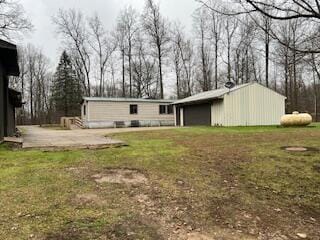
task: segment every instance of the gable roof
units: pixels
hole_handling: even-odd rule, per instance
[[[0,39],[0,60],[2,63],[5,69],[7,75],[14,76],[19,76],[20,73],[19,68],[18,61],[18,57],[16,45]]]
[[[187,103],[198,102],[207,100],[223,98],[224,95],[230,92],[232,92],[236,91],[241,88],[245,87],[252,84],[253,83],[250,83],[246,84],[238,85],[231,89],[223,88],[215,90],[208,91],[197,94],[174,102],[174,104],[182,104]]]
[[[266,87],[259,83],[255,82],[250,82],[252,83],[249,83],[238,85],[231,89],[223,88],[215,90],[208,91],[197,94],[184,99],[179,100],[175,102],[174,101],[174,105],[184,104],[189,103],[195,103],[210,100],[219,99],[223,99],[226,94],[237,91],[238,90],[255,84],[259,84],[261,86],[266,88]],[[270,89],[268,90],[272,91],[274,90]],[[274,91],[277,94],[282,95]]]
[[[158,100],[152,99],[134,98],[108,98],[90,97],[85,97],[84,96],[83,101],[96,102],[126,102],[133,103],[137,102],[154,103],[167,103],[169,104],[174,102],[174,100]]]

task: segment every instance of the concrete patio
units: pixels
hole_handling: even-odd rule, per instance
[[[20,126],[19,128],[23,133],[23,141],[22,148],[27,149],[57,149],[55,148],[64,149],[92,149],[113,147],[122,146],[126,144],[119,140],[109,137],[105,136],[116,133],[148,131],[157,130],[171,129],[173,127],[141,128],[132,128],[110,129],[88,129],[66,130],[57,130],[45,128],[41,128],[40,126]]]

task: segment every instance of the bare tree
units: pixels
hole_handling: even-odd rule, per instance
[[[167,46],[170,40],[169,36],[168,27],[168,23],[161,14],[159,6],[152,0],[146,0],[146,4],[145,11],[143,15],[143,20],[144,27],[148,35],[150,40],[151,46],[154,49],[153,54],[157,58],[158,62],[159,74],[160,94],[160,98],[164,98],[163,74],[163,59],[167,53]]]
[[[175,73],[176,79],[176,94],[178,99],[180,99],[181,98],[180,89],[181,82],[182,76],[181,77],[182,65],[181,60],[180,45],[182,45],[182,41],[181,36],[179,32],[175,32],[175,31],[180,28],[177,27],[172,31],[177,34],[175,35],[173,35],[172,40],[173,40],[172,53],[171,55]]]
[[[320,59],[318,54],[311,54],[311,58],[309,60],[309,64],[310,64],[312,68],[313,79],[312,88],[313,86],[314,100],[314,105],[315,121],[317,122],[319,119],[319,110],[318,112],[319,104],[319,92],[320,74],[320,66],[319,61]]]
[[[223,25],[221,16],[213,11],[211,11],[211,25],[210,23],[211,29],[211,35],[214,46],[214,70],[215,74],[214,77],[214,81],[215,89],[218,89],[218,61],[219,49],[219,45],[221,40],[221,36],[222,26]]]
[[[4,38],[9,40],[10,39],[15,36],[19,36],[21,33],[25,33],[31,31],[33,27],[31,23],[27,17],[25,16],[25,12],[22,6],[18,1],[12,0],[0,0],[0,37]]]
[[[132,64],[133,76],[133,90],[134,96],[139,98],[142,97],[155,98],[157,95],[154,86],[157,80],[156,75],[157,75],[156,68],[156,64],[155,60],[148,55],[147,46],[145,38],[141,30],[137,35],[136,39],[136,43],[134,49],[133,60]]]
[[[180,23],[176,23],[172,31],[172,60],[174,64],[174,67],[176,75],[176,81],[177,95],[178,99],[190,96],[192,91],[192,80],[194,69],[194,52],[193,45],[190,40],[187,39],[183,31],[183,27]]]
[[[256,11],[270,18],[278,20],[288,20],[302,18],[320,19],[320,1],[316,0],[310,1],[312,0],[298,0],[300,1],[293,0],[287,1],[289,0],[268,1],[263,1],[245,0],[241,2],[243,2],[252,8],[251,11]],[[272,14],[267,10],[275,10]]]
[[[320,53],[320,44],[311,44],[311,39],[317,38],[319,43],[320,36],[318,29],[319,28],[320,10],[320,0],[281,0],[273,1],[263,0],[255,1],[257,0],[224,1],[222,5],[219,8],[211,7],[207,0],[195,0],[215,12],[233,17],[244,14],[248,14],[252,16],[259,14],[267,18],[279,21],[286,21],[295,19],[299,19],[307,22],[305,31],[304,44],[300,44],[300,48],[295,49],[297,52],[306,53]],[[270,29],[266,28],[267,26],[259,25],[266,31],[271,30],[269,35],[280,43],[284,45],[279,36]],[[289,48],[293,48],[293,46],[289,46]]]
[[[286,43],[285,45],[281,44],[278,45],[274,54],[278,61],[284,68],[284,95],[288,98],[287,103],[287,108],[288,112],[299,110],[300,106],[300,88],[303,84],[301,73],[303,70],[302,60],[305,58],[306,54],[296,51],[296,47],[299,47],[300,41],[303,37],[304,33],[303,29],[303,25],[301,25],[301,20],[297,19],[293,19],[282,23],[277,30],[277,34],[282,43]],[[294,48],[290,48],[289,46],[294,46]]]
[[[29,123],[34,124],[40,124],[48,120],[46,117],[48,114],[50,107],[50,98],[49,100],[50,92],[51,76],[49,59],[42,53],[42,51],[30,44],[26,47],[19,48],[19,64],[21,72],[20,76],[16,80],[16,85],[14,86],[17,90],[22,91],[23,99],[28,101],[22,110],[23,111],[19,111],[17,118],[21,124]]]
[[[125,77],[126,73],[125,62],[125,57],[127,44],[126,43],[126,28],[120,16],[118,19],[118,21],[117,26],[115,32],[113,33],[114,37],[114,41],[116,41],[118,46],[118,48],[121,54],[122,70],[122,97],[126,97],[126,88]]]
[[[57,15],[52,18],[57,28],[58,33],[62,36],[65,42],[73,51],[76,58],[77,64],[77,68],[81,67],[81,71],[85,78],[85,83],[84,88],[87,95],[91,97],[91,85],[90,81],[91,63],[91,55],[89,47],[89,39],[87,26],[83,14],[79,11],[73,9],[65,10],[60,9]]]
[[[232,69],[231,64],[231,56],[232,44],[234,36],[238,27],[238,21],[237,19],[233,19],[227,18],[224,25],[226,37],[225,42],[227,49],[227,77],[228,81],[232,81],[232,77],[231,73]]]
[[[91,18],[89,19],[89,23],[90,33],[92,37],[92,41],[90,41],[90,45],[94,52],[96,56],[98,62],[99,70],[99,96],[102,97],[104,96],[105,86],[105,76],[107,68],[107,64],[111,56],[115,50],[117,46],[117,43],[108,37],[103,25],[98,15],[96,14]]]
[[[201,76],[198,80],[200,84],[202,91],[206,91],[211,90],[212,86],[212,70],[211,65],[212,65],[210,41],[210,30],[209,25],[210,25],[208,20],[210,16],[209,15],[207,9],[203,8],[199,8],[196,12],[194,19],[194,24],[197,38],[198,51],[200,60]]]
[[[138,14],[135,9],[134,9],[130,6],[124,9],[120,14],[119,19],[121,22],[122,27],[124,28],[126,41],[126,54],[128,58],[128,62],[129,82],[129,94],[131,98],[133,93],[132,90],[132,56],[133,46],[137,32],[139,28],[138,23]]]

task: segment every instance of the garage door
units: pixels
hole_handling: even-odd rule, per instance
[[[185,106],[184,109],[184,125],[187,126],[195,126],[200,125],[211,126],[211,105],[210,103],[208,104],[204,104]]]

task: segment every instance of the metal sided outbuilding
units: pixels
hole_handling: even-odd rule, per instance
[[[199,125],[212,126],[253,126],[280,125],[280,119],[285,113],[285,103],[286,97],[258,83],[255,82],[251,83],[239,85],[231,89],[225,88],[201,93],[175,102],[175,122],[177,126],[195,126]]]

